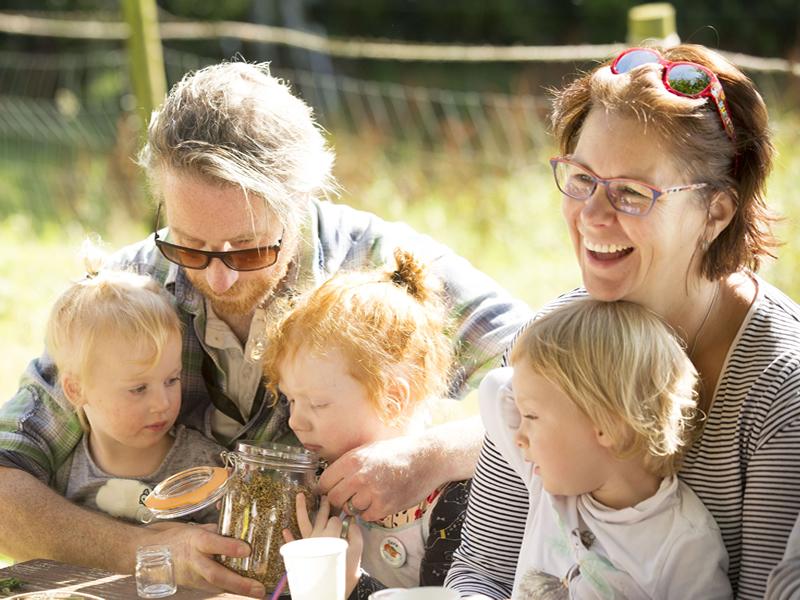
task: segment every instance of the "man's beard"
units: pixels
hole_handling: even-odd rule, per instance
[[[210,302],[215,314],[221,318],[226,316],[239,317],[250,315],[261,302],[272,294],[285,276],[287,268],[286,264],[279,263],[275,269],[265,269],[260,278],[243,281],[236,281],[232,287],[222,294],[218,294],[211,289],[202,271],[195,271],[187,270],[187,276],[196,289]]]
[[[280,253],[276,264],[263,270],[252,272],[259,274],[257,278],[248,277],[246,281],[238,280],[224,293],[218,294],[211,289],[206,279],[204,271],[186,269],[186,273],[189,280],[193,285],[210,303],[215,314],[224,320],[226,316],[235,317],[245,317],[252,314],[256,307],[274,293],[286,276],[291,262],[297,251],[297,238],[285,231]]]

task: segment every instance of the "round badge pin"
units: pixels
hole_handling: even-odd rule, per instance
[[[393,536],[388,536],[381,542],[380,549],[381,556],[386,563],[395,568],[400,568],[405,564],[407,557],[407,552],[401,541],[397,538]]]

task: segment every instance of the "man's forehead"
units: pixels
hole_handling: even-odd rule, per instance
[[[244,192],[240,187],[228,184],[222,185],[198,176],[194,177],[185,175],[166,174],[163,179],[163,185],[161,190],[166,222],[175,232],[190,238],[229,241],[275,234],[283,229],[282,222],[264,199],[256,194]]]
[[[270,211],[271,207],[281,203],[271,201],[258,192],[247,188],[235,182],[224,180],[191,170],[167,168],[160,169],[158,180],[159,191],[163,201],[174,203],[196,200],[221,199],[225,202],[237,205],[246,210],[265,210]]]
[[[167,203],[166,223],[172,230],[187,235],[196,235],[200,234],[204,237],[223,238],[231,240],[235,238],[248,237],[255,235],[267,235],[284,230],[281,221],[275,216],[263,211],[244,212],[241,207],[229,206],[218,212],[212,212],[200,210],[183,210],[179,208],[170,211],[169,201]]]

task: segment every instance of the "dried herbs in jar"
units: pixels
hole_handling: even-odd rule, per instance
[[[302,448],[272,443],[258,445],[246,441],[238,443],[236,451],[227,453],[226,459],[233,467],[220,511],[219,534],[243,540],[251,546],[251,554],[243,558],[219,556],[221,563],[242,575],[260,581],[269,592],[275,588],[284,572],[284,566],[278,549],[284,543],[282,532],[284,528],[290,529],[297,539],[301,537],[297,523],[295,498],[298,492],[304,493],[309,507],[313,511],[317,505],[313,490],[319,461],[317,455]]]

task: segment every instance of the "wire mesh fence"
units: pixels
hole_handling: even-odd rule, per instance
[[[110,199],[135,192],[137,177],[131,161],[136,149],[136,134],[129,109],[134,105],[130,95],[125,52],[121,50],[60,55],[34,55],[0,52],[0,159],[4,164],[22,167],[26,198],[26,207],[0,201],[1,213],[27,210],[36,213],[36,204],[62,198],[55,206],[75,209],[92,203],[80,202],[80,195],[90,192],[79,184],[64,185],[65,175],[88,162],[102,163],[106,170],[105,182],[99,174],[84,183]],[[428,166],[455,160],[481,168],[515,168],[530,161],[533,154],[547,142],[544,121],[548,103],[541,97],[492,93],[467,92],[362,80],[352,77],[276,68],[273,73],[289,81],[295,91],[313,107],[320,123],[336,138],[368,138],[373,148],[391,158],[408,151],[421,156]],[[166,50],[165,59],[168,81],[173,84],[185,73],[216,61],[189,53]],[[135,198],[125,200],[137,215]]]
[[[65,54],[33,54],[0,51],[0,202],[0,218],[19,212],[50,220],[75,219],[100,226],[116,208],[121,208],[136,219],[147,214],[141,175],[132,161],[141,139],[132,110],[135,103],[130,91],[126,52],[121,49],[93,49],[89,45],[85,51]],[[413,156],[422,176],[435,176],[435,171],[457,168],[471,173],[513,171],[541,160],[542,151],[549,146],[546,122],[549,101],[542,95],[457,90],[361,79],[332,72],[320,72],[275,68],[272,72],[290,82],[294,90],[314,108],[319,123],[329,131],[336,145],[350,153],[354,144],[368,144],[371,159],[393,162]],[[188,72],[219,60],[166,48],[164,56],[169,85]],[[758,72],[756,80],[769,98],[779,98],[799,82],[789,74]]]

